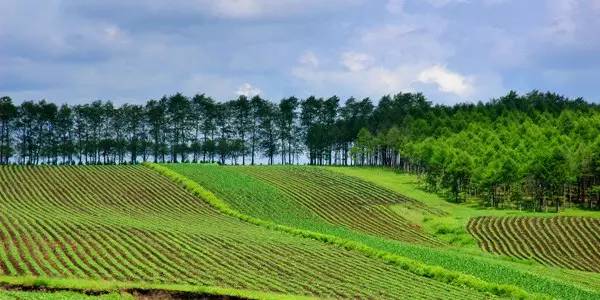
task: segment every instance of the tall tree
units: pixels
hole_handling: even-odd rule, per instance
[[[251,99],[250,104],[250,120],[249,124],[250,142],[251,165],[255,164],[256,151],[259,145],[260,139],[260,132],[261,112],[266,104],[266,101],[257,95]]]
[[[261,107],[259,111],[260,121],[259,125],[260,143],[260,147],[262,148],[263,152],[268,159],[269,164],[274,164],[274,157],[278,151],[277,138],[276,123],[279,114],[278,107],[273,104],[269,102],[265,102]]]
[[[302,128],[304,139],[304,143],[308,149],[309,162],[311,165],[317,163],[317,155],[319,150],[318,143],[320,139],[319,116],[322,105],[322,99],[317,99],[314,95],[302,100],[300,104],[301,108],[300,121]]]
[[[198,161],[203,148],[202,145],[201,135],[206,112],[205,111],[204,103],[207,101],[207,97],[203,94],[197,94],[192,98],[191,103],[192,108],[191,115],[191,123],[190,125],[193,131],[192,141],[190,147],[193,156],[192,160],[194,163]],[[204,156],[203,160],[206,158]]]
[[[200,118],[202,137],[203,141],[201,147],[203,155],[201,160],[204,162],[209,161],[214,163],[214,156],[216,147],[215,140],[215,136],[217,128],[216,126],[217,112],[217,105],[213,99],[209,97],[194,97],[194,105],[196,113],[196,116]]]
[[[132,105],[126,104],[121,107],[123,113],[126,117],[125,132],[126,130],[127,147],[129,151],[130,157],[130,162],[133,164],[137,163],[137,159],[140,154],[142,146],[143,141],[144,117],[144,111],[142,106],[138,105]]]
[[[289,97],[281,100],[279,104],[279,113],[277,122],[278,122],[277,126],[279,129],[279,136],[281,148],[281,164],[286,164],[286,153],[287,155],[287,163],[290,164],[292,163],[293,150],[292,149],[295,145],[294,139],[295,135],[294,129],[296,128],[295,124],[298,115],[297,110],[299,103],[298,99],[294,97]]]
[[[167,111],[166,104],[167,100],[164,96],[161,100],[151,100],[146,103],[146,116],[149,125],[150,135],[152,139],[152,154],[155,164],[159,161],[164,162],[165,161],[166,145],[165,141],[167,120],[166,111]]]
[[[18,108],[18,115],[19,117],[17,122],[19,157],[19,162],[23,164],[32,164],[36,163],[35,158],[35,154],[39,145],[35,143],[35,138],[39,122],[39,106],[32,101],[24,101]]]
[[[17,108],[13,105],[11,97],[1,97],[0,100],[0,164],[9,164],[9,158],[13,155],[13,150],[11,146],[11,138],[12,134],[13,122],[17,115]]]
[[[235,129],[237,132],[239,140],[236,144],[239,149],[241,153],[242,159],[242,164],[245,165],[246,152],[246,143],[247,133],[251,124],[251,103],[246,96],[240,95],[237,100],[233,102],[233,113],[235,116]]]
[[[73,129],[75,127],[74,122],[74,117],[73,110],[69,105],[63,104],[59,109],[57,113],[56,120],[56,135],[58,147],[58,152],[61,157],[61,162],[64,164],[73,164],[73,156],[75,152],[75,146],[74,137],[75,133]]]
[[[226,103],[221,103],[216,105],[216,126],[219,132],[219,137],[216,145],[220,163],[225,164],[227,158],[231,156],[232,151],[231,147],[231,136],[233,135],[234,131],[231,120],[231,113],[236,102],[228,102]]]
[[[171,139],[171,162],[177,162],[177,155],[181,155],[181,161],[185,160],[187,145],[187,136],[190,118],[191,106],[189,99],[180,93],[170,96],[167,103],[168,123],[170,126],[169,131]]]
[[[322,136],[320,138],[324,140],[321,143],[323,148],[320,150],[325,153],[325,157],[329,165],[333,164],[332,163],[332,155],[337,138],[338,133],[334,125],[335,125],[337,119],[339,106],[339,99],[336,95],[325,100],[323,103],[320,117],[323,124],[324,131]]]

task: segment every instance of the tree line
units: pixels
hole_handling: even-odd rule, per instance
[[[486,103],[440,106],[400,105],[409,101],[394,101],[401,97],[412,97],[408,95],[382,99],[373,115],[375,117],[369,127],[360,130],[352,150],[358,164],[373,165],[385,165],[421,175],[430,190],[443,193],[456,202],[478,199],[488,206],[540,210],[559,209],[563,206],[577,205],[589,208],[600,209],[600,107],[596,104],[587,103],[582,99],[569,99],[556,94],[533,91],[525,95],[519,95],[514,92]],[[385,117],[378,114],[386,114],[397,118]]]
[[[117,107],[111,101],[99,101],[78,105],[60,105],[45,101],[25,101],[16,106],[10,97],[0,97],[0,164],[121,164],[145,161],[164,162],[217,162],[223,164],[270,164],[357,165],[386,166],[418,174],[423,177],[429,189],[447,194],[454,201],[465,201],[471,198],[481,199],[486,205],[541,209],[575,204],[590,207],[600,208],[600,107],[580,99],[570,99],[556,94],[534,91],[523,96],[511,91],[507,96],[484,103],[445,105],[434,105],[419,93],[402,93],[384,96],[375,104],[369,99],[347,99],[342,105],[339,97],[320,98],[312,96],[304,99],[289,97],[275,103],[257,96],[252,97],[240,96],[234,100],[219,102],[203,94],[188,97],[179,93],[148,101],[144,105],[126,104]]]

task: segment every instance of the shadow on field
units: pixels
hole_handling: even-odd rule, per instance
[[[137,299],[144,300],[189,300],[193,299],[212,300],[220,299],[221,300],[234,300],[249,299],[235,296],[202,294],[189,292],[163,291],[165,290],[125,290],[124,292],[131,294]]]
[[[138,289],[132,288],[120,289],[117,291],[106,291],[84,290],[64,288],[51,288],[40,286],[37,287],[33,286],[5,285],[0,285],[0,290],[10,291],[33,292],[51,293],[58,292],[74,292],[89,296],[97,296],[117,292],[125,293],[131,295],[136,299],[145,300],[189,300],[193,299],[206,300],[241,300],[250,299],[237,296],[219,295],[180,291],[173,291],[154,289]]]

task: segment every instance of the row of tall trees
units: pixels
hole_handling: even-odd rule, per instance
[[[535,91],[525,95],[513,93],[486,103],[446,105],[432,105],[422,94],[402,93],[382,97],[376,105],[369,99],[347,99],[342,105],[339,97],[298,99],[291,96],[275,103],[257,96],[250,98],[243,96],[222,103],[202,94],[187,97],[179,93],[140,105],[127,104],[117,107],[107,100],[78,105],[58,105],[45,101],[26,101],[17,105],[8,97],[0,97],[0,164],[105,164],[136,163],[142,161],[169,162],[213,162],[239,164],[277,163],[290,165],[295,163],[386,166],[421,175],[430,189],[446,193],[457,202],[474,196],[491,206],[516,206],[535,209],[545,209],[571,203],[600,208],[600,107],[580,99],[570,99],[554,94]]]
[[[96,164],[135,163],[149,160],[157,162],[214,162],[238,164],[275,163],[288,164],[306,162],[301,155],[306,153],[309,164],[351,164],[350,149],[359,129],[366,126],[374,108],[373,104],[368,98],[360,101],[351,98],[341,108],[339,98],[334,96],[327,99],[311,97],[301,100],[294,97],[284,98],[277,104],[257,96],[250,98],[242,96],[228,102],[218,102],[202,94],[196,95],[190,98],[178,93],[158,100],[148,100],[145,105],[125,104],[117,108],[111,101],[97,101],[80,105],[58,105],[45,101],[26,101],[16,106],[9,97],[0,97],[0,119],[2,123],[1,163],[36,164]]]
[[[299,100],[293,97],[284,99],[277,105],[257,96],[250,99],[243,96],[231,101],[220,103],[204,95],[196,95],[190,99],[179,93],[159,100],[150,100],[144,105],[125,104],[116,108],[112,102],[95,101],[89,104],[60,106],[44,101],[27,101],[15,106],[9,97],[0,97],[0,164],[105,164],[134,163],[151,160],[155,162],[209,162],[253,164],[260,158],[266,158],[270,165],[277,162],[289,164],[297,162],[300,149],[298,114]]]

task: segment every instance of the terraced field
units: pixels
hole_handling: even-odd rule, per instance
[[[470,220],[468,227],[469,232],[476,237],[481,248],[490,252],[525,259],[532,259],[545,265],[568,268],[593,272],[600,272],[600,219],[577,217],[478,217]]]
[[[21,275],[66,278],[100,279],[133,282],[187,284],[310,296],[345,298],[450,298],[481,299],[489,295],[450,285],[408,272],[379,260],[370,258],[361,253],[251,225],[220,213],[203,201],[152,170],[141,166],[29,167],[12,167],[0,167],[0,274],[15,276]],[[390,229],[402,224],[390,223]],[[384,199],[375,198],[381,203]]]

